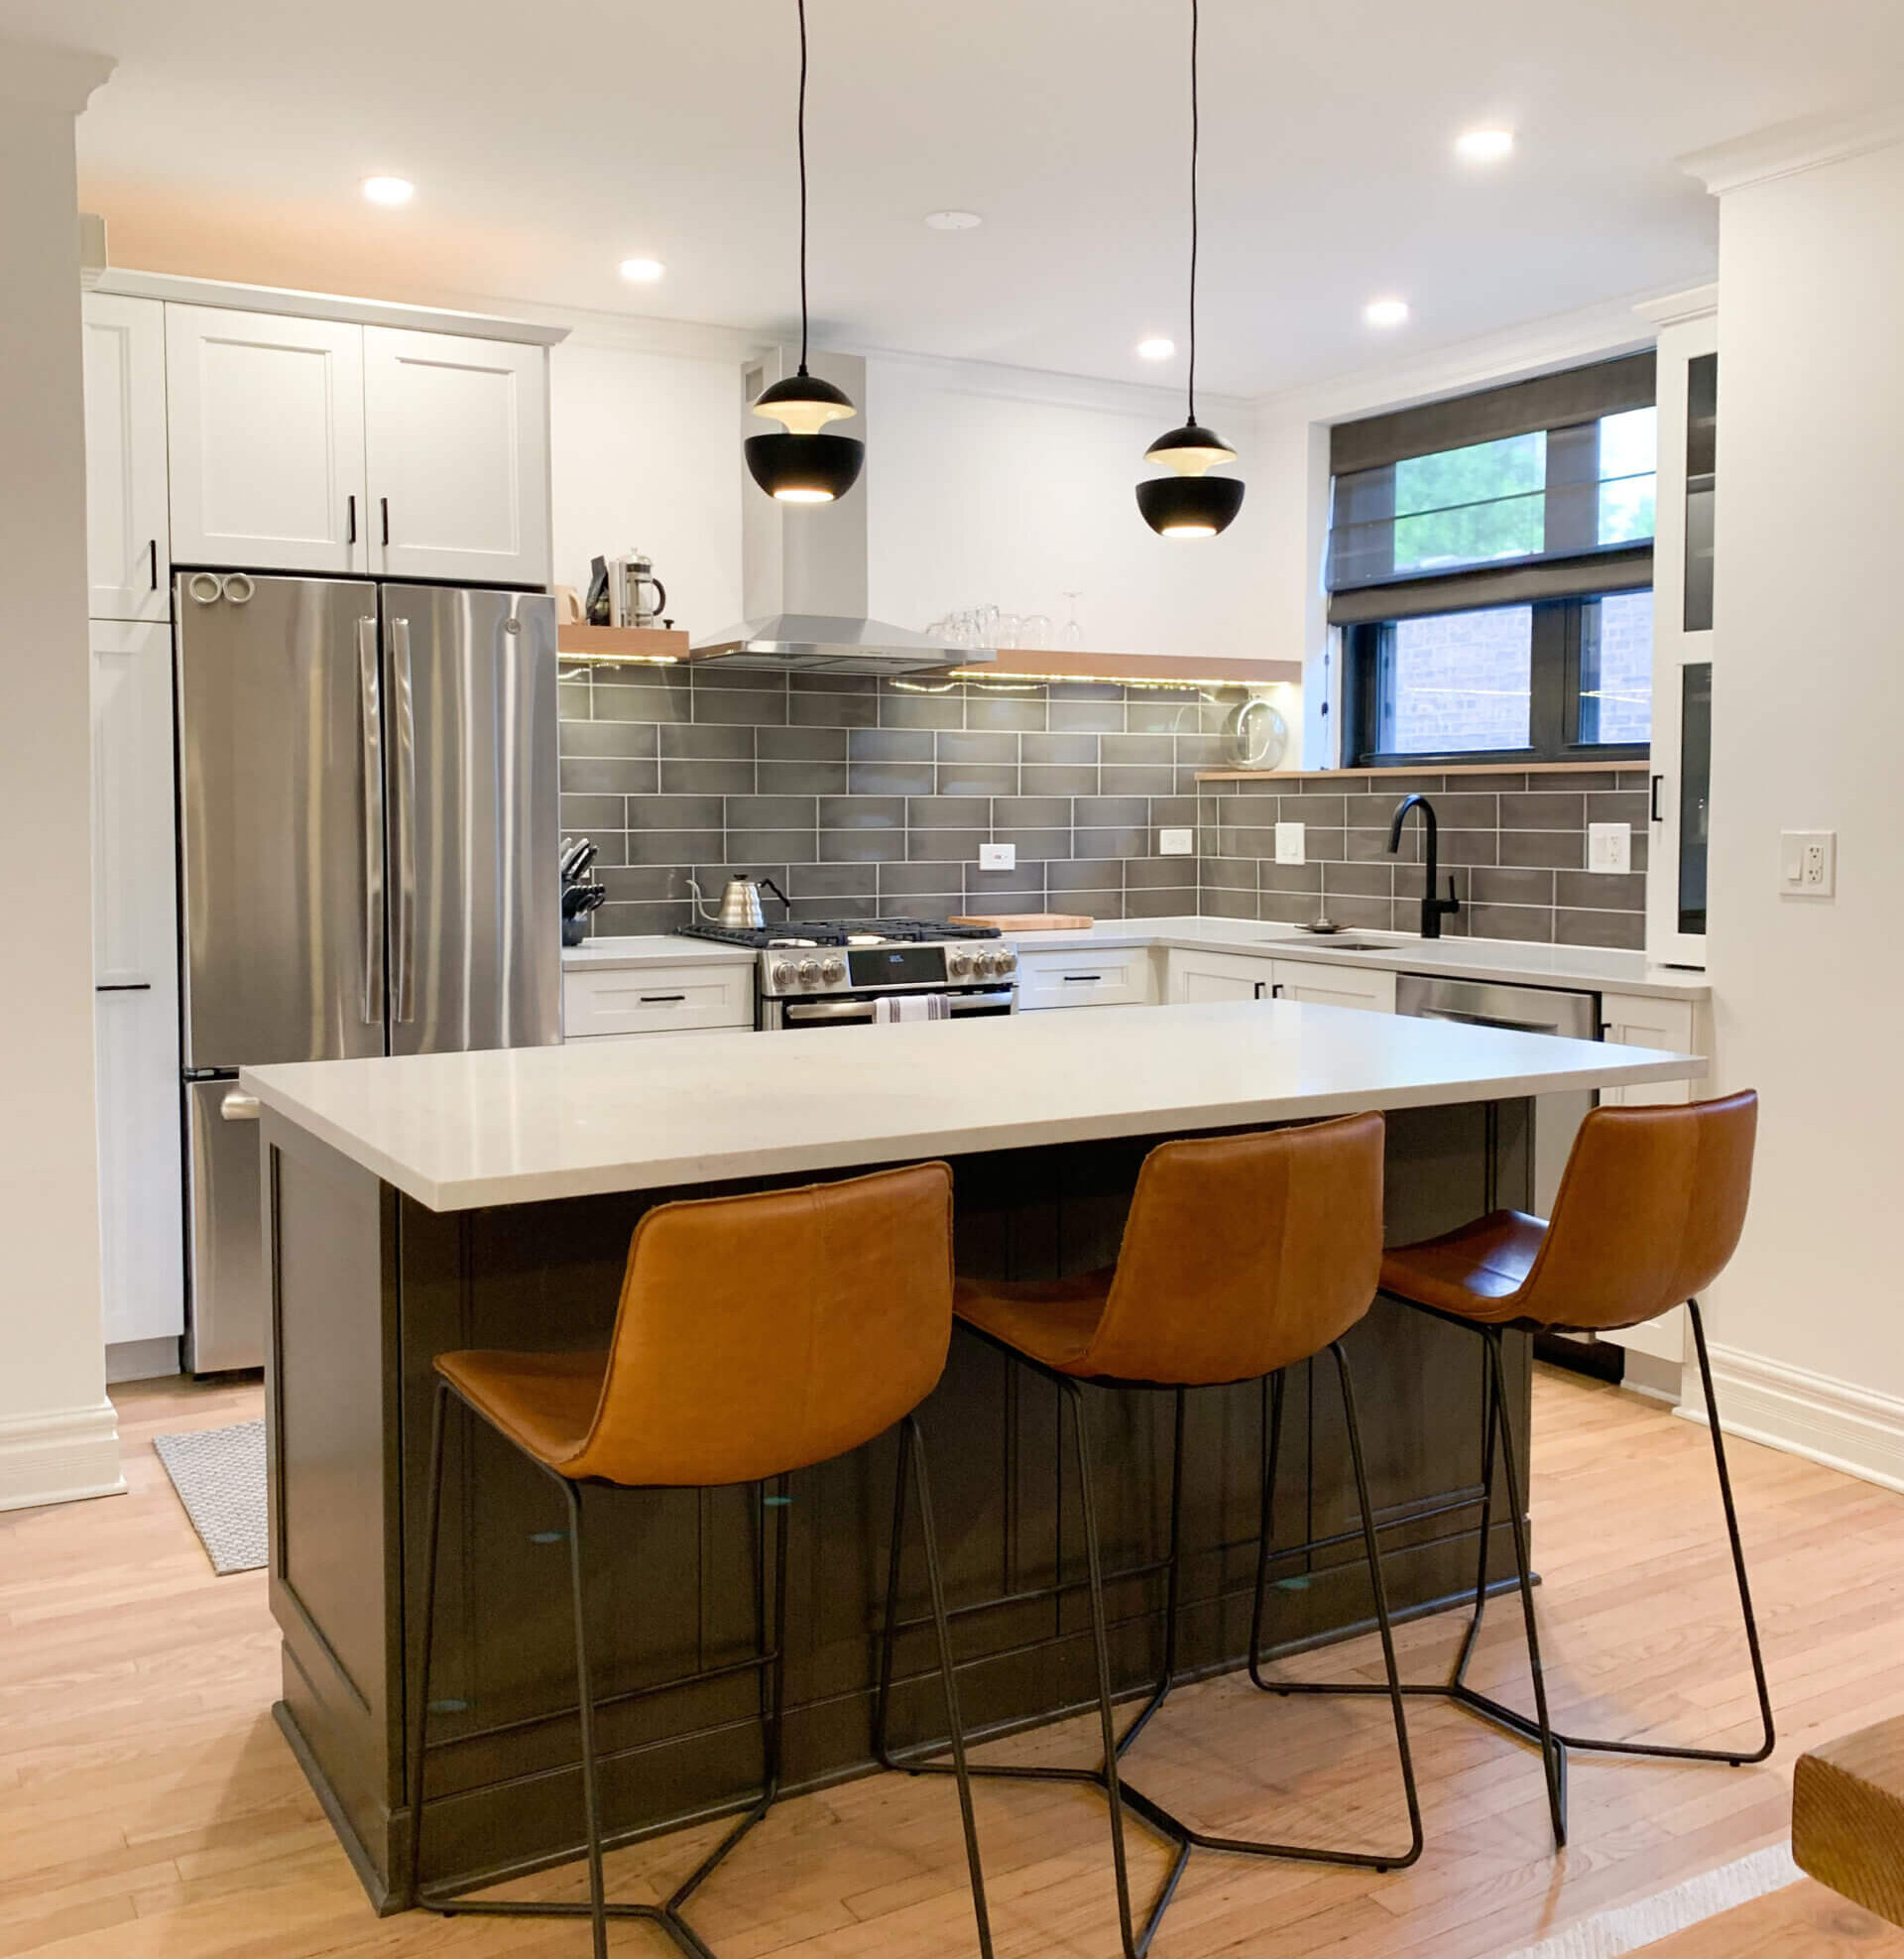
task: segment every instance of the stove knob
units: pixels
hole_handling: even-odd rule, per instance
[[[1002,949],[997,956],[997,970],[1002,974],[1009,974],[1014,970],[1017,962],[1014,950],[1009,947]]]
[[[973,966],[973,960],[971,955],[961,950],[955,950],[948,955],[947,969],[949,976],[956,979],[963,979],[971,973]]]
[[[1003,971],[1002,954],[989,951],[978,955],[978,969],[983,975],[994,976]]]
[[[781,960],[773,966],[771,974],[772,984],[776,988],[784,989],[793,985],[795,978],[795,971],[791,963]]]
[[[844,962],[836,957],[829,957],[822,962],[820,970],[821,979],[827,984],[836,984],[845,978],[846,970]]]
[[[811,986],[817,981],[819,969],[812,959],[804,959],[799,962],[797,970],[798,981],[803,986]]]

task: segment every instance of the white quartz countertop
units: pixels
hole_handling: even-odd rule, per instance
[[[1232,1002],[1159,1010],[1137,1007],[830,1031],[822,1038],[726,1031],[658,1040],[263,1066],[242,1071],[242,1085],[275,1112],[436,1211],[1127,1136],[1149,1135],[1703,1076],[1699,1057],[1287,1002]]]
[[[1701,1000],[1712,991],[1705,973],[1650,964],[1641,952],[1461,937],[1427,941],[1414,934],[1353,930],[1354,948],[1331,949],[1332,940],[1313,937],[1290,925],[1208,918],[1178,917],[1139,920],[1103,920],[1084,931],[1004,933],[1021,952],[1146,946],[1229,951],[1489,981]],[[676,935],[599,937],[562,953],[566,969],[609,970],[688,962],[752,961],[757,955],[747,949]]]

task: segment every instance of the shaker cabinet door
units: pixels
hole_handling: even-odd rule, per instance
[[[179,564],[343,574],[368,568],[364,460],[363,327],[359,324],[168,304],[166,364],[171,445],[171,503],[174,556]]]
[[[163,620],[170,614],[170,548],[164,307],[158,301],[92,293],[83,302],[83,365],[86,464],[89,616],[98,619]]]
[[[93,922],[96,1099],[105,1339],[111,1344],[168,1337],[183,1330],[183,1274],[171,636],[166,625],[99,621],[91,629]]]
[[[547,585],[550,568],[546,354],[543,347],[378,326],[365,327],[365,419],[372,572],[382,576],[537,587]]]

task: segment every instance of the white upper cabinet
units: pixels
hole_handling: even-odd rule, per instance
[[[83,305],[83,362],[86,451],[89,616],[131,621],[163,619],[169,615],[170,571],[164,307],[157,300],[86,294]]]
[[[175,304],[167,307],[166,367],[170,433],[173,554],[179,563],[308,572],[361,573],[369,569],[365,500],[362,325]]]
[[[380,575],[522,585],[545,585],[550,567],[546,356],[538,346],[378,326],[364,327],[364,418],[370,515],[371,570]]]
[[[183,1331],[183,1279],[178,1004],[171,633],[166,623],[95,621],[91,628],[93,934],[95,1062],[105,1338],[110,1344],[161,1338]]]

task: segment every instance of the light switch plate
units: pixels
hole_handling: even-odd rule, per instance
[[[1588,824],[1588,871],[1599,873],[1627,873],[1631,866],[1631,825],[1623,822],[1594,822]]]
[[[1836,832],[1828,830],[1802,831],[1780,832],[1780,890],[1783,895],[1817,898],[1835,897],[1836,873]]]
[[[1278,821],[1274,827],[1275,849],[1275,863],[1300,865],[1306,862],[1305,849],[1305,825],[1301,822]]]
[[[1194,854],[1194,829],[1187,827],[1165,827],[1158,830],[1158,856],[1188,856]]]
[[[979,863],[982,870],[1002,871],[1015,869],[1015,844],[982,843],[979,852]]]

